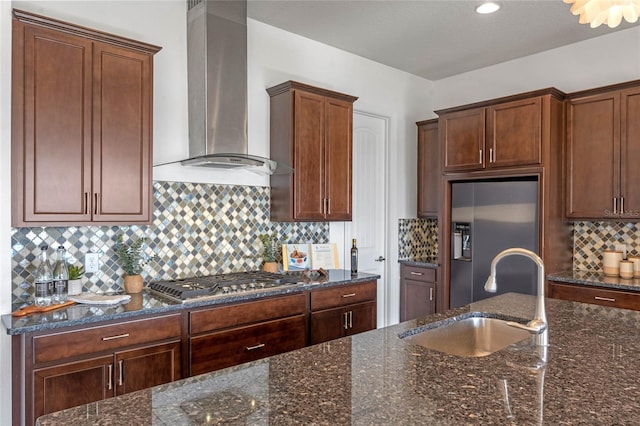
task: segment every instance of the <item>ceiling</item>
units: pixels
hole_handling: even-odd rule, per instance
[[[560,0],[501,0],[502,9],[492,15],[479,15],[473,10],[481,1],[461,0],[248,0],[248,16],[253,19],[433,81],[594,37],[640,25],[640,21],[634,24],[623,21],[619,27],[611,29],[604,25],[594,29],[578,22],[578,17],[571,14],[569,5]]]

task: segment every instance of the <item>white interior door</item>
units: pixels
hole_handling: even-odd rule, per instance
[[[355,111],[353,126],[353,209],[352,222],[347,222],[345,228],[345,243],[344,252],[348,255],[351,245],[351,239],[356,237],[359,257],[358,271],[381,275],[378,285],[377,323],[379,327],[387,325],[389,314],[387,293],[385,260],[388,256],[386,245],[386,159],[388,118]],[[345,269],[351,267],[347,262]]]

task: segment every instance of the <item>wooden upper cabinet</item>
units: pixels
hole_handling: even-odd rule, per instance
[[[151,218],[152,104],[153,56],[160,48],[21,11],[14,10],[12,61],[12,226],[21,226],[105,223],[149,223]]]
[[[439,150],[438,119],[433,119],[416,123],[418,127],[418,140],[417,153],[418,157],[417,172],[417,201],[418,209],[417,213],[418,217],[437,217],[439,212],[440,200],[440,192],[441,172]]]
[[[640,82],[634,82],[630,85],[626,83],[619,88],[611,86],[605,91],[600,90],[579,93],[567,102],[567,132],[566,153],[567,163],[566,216],[570,218],[603,219],[640,218],[640,169],[636,166],[640,160]]]
[[[349,221],[352,216],[352,148],[353,102],[358,98],[290,81],[267,89],[271,97],[270,126],[270,158],[288,164],[295,169],[291,175],[271,175],[271,221]]]
[[[527,165],[537,165],[541,163],[542,104],[541,96],[527,99],[488,106],[487,121],[488,168]]]
[[[472,105],[453,108],[448,110],[436,111],[440,116],[440,135],[444,153],[442,162],[445,172],[460,172],[523,166],[540,166],[543,161],[543,126],[549,118],[545,118],[545,104],[549,109],[548,93],[560,97],[564,96],[553,89],[546,89],[541,91],[531,92]]]
[[[475,170],[484,168],[485,164],[485,108],[476,108],[472,109],[454,112],[441,115],[439,119],[444,154],[443,171],[456,171]]]
[[[629,89],[621,91],[621,182],[620,186],[621,190],[622,206],[623,210],[622,217],[640,218],[640,167],[638,167],[640,160],[640,87]]]

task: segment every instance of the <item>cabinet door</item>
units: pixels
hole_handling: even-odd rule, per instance
[[[640,167],[637,166],[640,164],[640,88],[635,88],[622,91],[621,96],[621,179],[620,206],[623,210],[621,214],[624,218],[640,218]]]
[[[180,341],[176,342],[158,345],[115,353],[115,359],[116,363],[115,374],[116,393],[119,395],[159,385],[180,379],[180,368],[181,364],[180,349]]]
[[[325,103],[325,158],[326,176],[325,180],[326,208],[326,219],[331,220],[351,221],[352,217],[352,136],[353,103],[334,99],[326,98]]]
[[[305,325],[305,315],[300,315],[294,317],[260,323],[190,338],[190,372],[192,376],[286,352],[304,347],[306,342]]]
[[[540,97],[533,98],[493,105],[488,108],[488,164],[489,168],[526,165],[537,165],[541,163],[542,101]]]
[[[101,400],[115,395],[115,385],[113,379],[113,356],[107,356],[46,368],[34,370],[33,376],[34,384],[34,414],[33,418],[35,419],[42,415],[72,407]]]
[[[310,316],[310,342],[312,345],[340,338],[345,336],[348,328],[348,319],[346,316],[347,309],[343,308],[336,308],[320,311],[312,312]]]
[[[440,202],[441,169],[440,167],[439,146],[438,121],[424,124],[418,126],[418,144],[417,148],[418,160],[417,170],[418,206],[417,217],[437,217],[439,212]]]
[[[347,335],[352,335],[371,330],[376,329],[376,302],[369,302],[350,306],[347,310],[347,318],[348,322]]]
[[[612,92],[598,95],[574,99],[569,102],[567,112],[567,138],[566,153],[567,161],[566,216],[570,218],[605,218],[614,216],[614,209],[620,191],[620,99],[619,92]]]
[[[406,279],[402,279],[401,286],[401,321],[406,321],[435,313],[435,297],[436,283],[423,282]]]
[[[325,171],[324,142],[324,97],[319,95],[295,90],[294,100],[295,132],[294,141],[294,218],[298,220],[324,220],[325,198],[325,185],[324,181]]]
[[[74,222],[90,220],[91,164],[91,62],[92,42],[86,39],[42,28],[34,27],[14,21],[13,70],[13,110],[12,143],[14,176],[12,180],[14,223],[43,221]]]
[[[144,222],[150,220],[150,185],[152,102],[152,59],[150,55],[95,42],[93,63],[94,83],[93,90],[94,104],[93,127],[93,221],[110,222],[127,221]]]
[[[477,108],[445,114],[439,118],[439,125],[443,142],[444,160],[443,162],[445,171],[477,170],[485,167],[484,149],[485,149],[485,108]]]

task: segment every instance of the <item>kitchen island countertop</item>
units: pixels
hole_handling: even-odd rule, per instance
[[[450,311],[302,349],[234,367],[43,416],[39,420],[39,425],[134,424],[140,425],[221,423],[250,424],[414,425],[491,424],[521,425],[530,424],[631,424],[640,417],[640,386],[636,383],[640,372],[640,312],[547,298],[549,344],[546,364],[528,339],[485,357],[467,358],[444,354],[405,342],[398,335],[430,323],[475,311],[489,312],[528,319],[533,315],[535,297],[508,293]]]
[[[340,285],[376,280],[381,276],[359,272],[355,277],[348,270],[329,270],[327,278],[322,278],[321,282],[315,281],[302,282],[262,290],[224,294],[206,300],[178,303],[144,290],[141,294],[133,295],[129,302],[110,305],[99,305],[77,304],[40,314],[32,314],[20,317],[14,317],[10,314],[2,315],[2,323],[9,335],[15,335],[33,332],[120,319],[133,318],[144,315],[172,312],[193,308],[254,300],[266,297],[298,293],[303,291],[319,289]],[[20,308],[16,306],[14,310]]]

